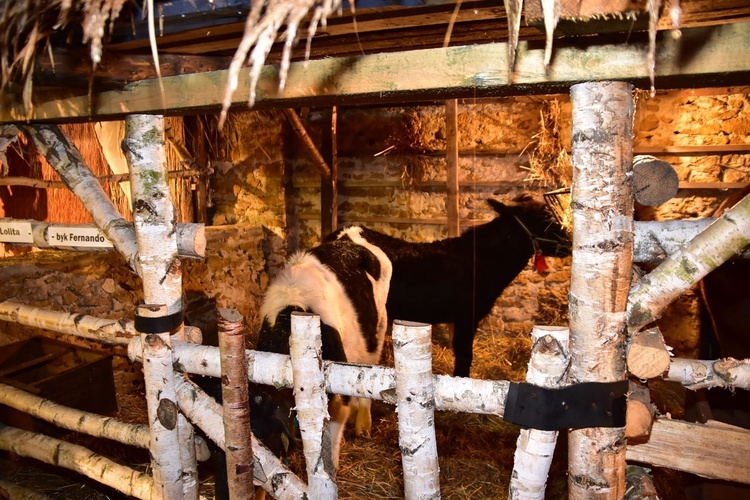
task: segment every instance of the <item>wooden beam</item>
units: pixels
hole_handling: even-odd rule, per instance
[[[338,229],[338,180],[337,125],[337,109],[334,105],[330,111],[325,113],[326,118],[324,121],[321,152],[325,161],[330,167],[329,176],[321,175],[320,189],[321,211],[321,238]]]
[[[509,83],[507,68],[507,44],[503,43],[316,60],[305,63],[292,63],[284,90],[278,90],[278,67],[264,66],[257,88],[258,101],[255,108],[310,106],[329,106],[344,102],[348,104],[378,104],[448,98],[559,92],[578,81],[627,80],[644,88],[648,87],[647,41],[634,35],[628,44],[603,43],[572,47],[559,42],[549,72],[545,72],[543,62],[544,48],[528,42],[519,43],[514,84]],[[0,123],[26,120],[60,122],[112,119],[135,113],[161,113],[182,114],[217,111],[220,107],[228,76],[226,70],[163,78],[164,92],[155,78],[130,84],[124,91],[111,91],[92,96],[80,96],[36,102],[29,117],[16,97],[5,95],[1,104]],[[750,21],[709,28],[683,29],[681,38],[674,40],[668,34],[657,39],[656,88],[668,88],[747,84],[750,80],[750,57],[738,57],[750,53]],[[232,97],[234,105],[246,105],[247,94],[241,90]],[[248,89],[248,71],[240,74],[239,89]]]
[[[750,431],[739,428],[725,428],[691,423],[665,418],[660,418],[655,421],[648,442],[628,445],[626,455],[628,461],[640,462],[696,474],[700,476],[750,484]]]
[[[129,54],[125,55],[112,51],[105,52],[100,63],[94,69],[88,51],[54,48],[51,55],[46,50],[34,59],[34,79],[35,85],[68,87],[77,86],[87,89],[91,77],[98,88],[121,88],[126,84],[144,79],[155,78],[156,74],[153,57],[148,55]],[[213,57],[194,55],[159,54],[159,63],[162,77],[184,75],[184,74],[227,69],[231,60],[229,56]]]
[[[447,184],[446,205],[448,224],[447,231],[449,237],[456,237],[460,235],[459,211],[459,198],[458,149],[459,143],[458,120],[458,105],[456,99],[446,100],[445,110],[446,132],[446,164]]]
[[[331,170],[328,164],[314,143],[297,113],[292,109],[286,108],[282,110],[294,132],[302,142],[311,159],[319,169],[324,177],[331,177]]]

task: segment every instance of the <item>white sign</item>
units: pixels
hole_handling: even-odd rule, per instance
[[[30,222],[26,221],[15,221],[8,219],[0,219],[0,242],[7,243],[16,243],[33,244],[32,227]]]
[[[109,248],[113,246],[109,239],[108,240],[98,228],[92,227],[60,226],[48,226],[47,237],[48,244],[55,247],[86,247]]]

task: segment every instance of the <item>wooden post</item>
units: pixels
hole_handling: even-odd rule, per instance
[[[448,237],[456,237],[460,235],[459,216],[459,169],[458,165],[459,157],[458,153],[459,135],[457,118],[458,116],[457,99],[446,100],[446,164],[447,184],[446,207],[448,226]]]
[[[573,252],[569,300],[571,347],[570,383],[619,381],[625,379],[625,309],[631,277],[633,246],[633,199],[627,179],[632,160],[632,129],[633,105],[630,85],[625,82],[588,82],[571,87],[572,115],[572,151],[573,179],[571,205],[573,209]],[[569,498],[597,498],[620,499],[625,495],[625,444],[623,428],[584,428],[569,432]]]
[[[18,429],[0,423],[0,450],[5,450],[20,456],[33,458],[40,461],[80,473],[127,495],[142,499],[148,499],[159,498],[152,478],[148,474],[117,463],[86,448],[40,434]],[[172,498],[181,498],[181,496],[169,497]]]
[[[559,431],[545,431],[533,429],[522,429],[519,435],[510,482],[509,499],[544,499],[546,483]],[[563,327],[543,326],[534,326],[532,333],[533,346],[526,379],[528,383],[547,388],[558,388],[565,385],[570,358],[568,346],[569,342],[569,330]]]
[[[399,444],[402,458],[405,496],[406,500],[415,499],[440,499],[439,470],[434,419],[435,394],[432,371],[431,348],[431,325],[396,320],[393,326],[393,336],[397,407],[399,426]]]
[[[247,365],[245,357],[244,320],[236,310],[219,309],[219,344],[222,374],[222,395],[226,450],[227,481],[230,498],[251,499],[255,497],[253,483],[253,454],[251,444],[251,436]]]
[[[184,443],[180,442],[178,428],[178,412],[173,381],[172,358],[169,332],[142,334],[143,352],[143,370],[149,429],[150,427],[150,451],[153,473],[155,498],[168,500],[183,497],[183,471],[180,448]],[[136,314],[142,318],[159,318],[165,315],[166,305],[139,305]]]
[[[174,374],[174,378],[179,408],[209,436],[221,449],[226,450],[224,427],[222,423],[223,409],[214,399],[206,394],[195,384],[182,375]],[[251,434],[251,446],[254,452],[254,471],[255,480],[262,486],[264,490],[272,494],[274,498],[304,498],[307,493],[307,487],[299,478],[280,462],[278,458]]]
[[[321,237],[324,237],[338,228],[338,188],[337,177],[338,173],[337,148],[337,109],[334,105],[331,110],[330,115],[330,128],[325,126],[326,119],[324,122],[321,153],[325,161],[330,167],[330,175],[321,175]]]
[[[302,439],[308,477],[308,497],[323,500],[337,498],[337,486],[334,480],[335,474],[331,447],[330,430],[326,422],[328,414],[322,360],[322,342],[319,316],[307,313],[292,313],[291,322],[290,355],[292,361],[295,399],[298,420]]]
[[[136,242],[129,224],[122,216],[104,191],[101,185],[85,163],[80,152],[59,127],[52,125],[22,125],[21,128],[34,143],[36,147],[71,190],[82,202],[91,215],[97,226],[101,229],[127,261],[132,269],[139,273],[135,259],[138,249]]]
[[[135,232],[138,245],[137,268],[143,283],[145,304],[161,304],[154,306],[139,305],[136,316],[142,323],[142,339],[144,346],[143,362],[149,420],[151,431],[151,451],[156,495],[166,498],[198,498],[196,453],[184,449],[194,449],[193,432],[177,408],[173,380],[171,334],[181,329],[182,294],[181,263],[177,252],[176,218],[167,182],[163,116],[131,115],[126,118],[126,134],[122,145],[130,169]]]
[[[646,324],[655,320],[669,304],[714,269],[738,253],[750,243],[750,195],[748,195],[695,237],[686,245],[670,256],[634,286],[628,299],[627,313],[628,329],[630,333],[637,331]]]
[[[138,250],[137,259],[144,288],[144,299],[145,303],[163,304],[167,306],[166,316],[182,311],[182,294],[181,263],[178,256],[176,236],[176,218],[167,181],[163,117],[147,115],[129,115],[126,120],[126,136],[123,142],[123,146],[130,169],[133,195],[133,212]]]
[[[308,153],[315,164],[320,170],[322,175],[325,177],[330,177],[331,171],[327,163],[315,145],[304,126],[298,114],[293,109],[287,108],[282,109],[282,110],[295,133],[303,143]]]

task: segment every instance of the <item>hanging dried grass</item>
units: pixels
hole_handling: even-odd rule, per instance
[[[309,11],[313,12],[307,36],[308,43],[305,58],[309,58],[310,42],[316,32],[318,24],[325,26],[328,17],[341,8],[341,0],[264,0],[253,0],[251,10],[246,22],[243,37],[230,65],[228,80],[222,104],[219,127],[223,127],[231,102],[233,94],[237,90],[240,70],[247,60],[250,64],[250,86],[248,100],[248,105],[252,107],[256,99],[257,82],[266,59],[277,37],[282,25],[287,25],[284,34],[284,47],[279,72],[279,88],[283,90],[290,64],[291,50],[296,42],[297,32],[300,23]],[[265,2],[265,9],[261,17],[261,12]]]
[[[527,147],[534,145],[529,152],[529,173],[524,181],[546,188],[554,189],[571,187],[572,181],[572,169],[567,151],[561,131],[561,105],[557,99],[544,101],[540,111],[540,132],[534,136],[532,141]]]
[[[561,130],[562,114],[560,102],[556,99],[544,101],[540,113],[540,132],[533,137],[533,141],[527,148],[533,144],[534,146],[529,152],[529,163],[528,174],[524,182],[554,190],[545,195],[545,200],[560,224],[570,233],[572,226],[572,214],[570,208],[570,193],[569,189],[572,183],[572,168],[567,150]]]
[[[389,146],[383,154],[394,157],[399,163],[401,168],[400,179],[406,188],[418,186],[420,182],[424,180],[427,163],[427,159],[425,155],[428,150],[423,141],[424,134],[423,127],[424,121],[420,118],[416,108],[405,108],[404,113],[404,118],[397,122],[397,126],[387,139]]]
[[[102,40],[113,22],[119,15],[126,0],[19,0],[3,2],[0,8],[0,31],[2,38],[0,57],[0,90],[4,92],[21,87],[23,105],[28,116],[32,113],[33,68],[37,53],[44,48],[53,32],[62,31],[75,22],[80,22],[83,29],[84,42],[90,44],[90,52],[94,66],[101,60]]]

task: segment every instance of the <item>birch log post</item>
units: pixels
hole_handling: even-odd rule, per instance
[[[127,495],[142,499],[159,498],[154,490],[152,477],[147,474],[119,464],[97,454],[86,448],[40,434],[22,430],[0,424],[0,450],[10,451],[20,456],[33,458],[42,462],[71,470],[80,473]]]
[[[331,446],[330,429],[326,422],[329,418],[327,408],[327,398],[323,371],[322,352],[322,343],[319,316],[311,314],[294,312],[291,318],[290,354],[293,370],[294,392],[297,414],[307,468],[309,497],[322,500],[337,498],[337,486],[334,480],[335,473]]]
[[[12,386],[0,383],[0,403],[49,422],[59,427],[97,437],[105,438],[129,445],[149,449],[149,430],[147,426],[122,422],[110,417],[106,417],[65,406],[32,394]]]
[[[393,325],[393,339],[398,421],[399,425],[399,446],[402,458],[405,498],[409,500],[414,499],[440,499],[439,469],[434,420],[434,392],[431,351],[431,327],[428,325],[396,320]]]
[[[164,499],[183,498],[183,467],[180,449],[182,445],[178,431],[178,412],[173,381],[172,352],[168,331],[161,334],[142,334],[143,356],[143,370],[148,420],[151,438],[150,451],[156,498]],[[141,317],[162,317],[167,306],[139,305],[136,314]]]
[[[223,409],[215,400],[207,395],[194,383],[175,373],[174,379],[178,403],[181,409],[190,420],[196,423],[217,446],[226,451],[223,421]],[[252,448],[254,452],[254,476],[256,483],[262,486],[264,490],[272,494],[274,498],[287,500],[305,498],[307,491],[307,487],[302,481],[280,462],[278,458],[252,435]]]
[[[522,429],[518,437],[513,469],[510,480],[509,499],[544,499],[546,483],[559,431],[545,431],[533,429]],[[526,381],[537,386],[549,388],[559,388],[565,384],[570,358],[568,346],[569,342],[569,330],[563,327],[543,326],[534,325],[531,334],[533,345],[527,371]]]
[[[193,446],[191,434],[182,423],[178,422],[181,417],[175,402],[172,374],[172,352],[170,334],[181,328],[181,321],[166,321],[182,312],[182,285],[181,262],[178,256],[176,237],[176,217],[166,177],[166,159],[163,116],[129,115],[126,119],[126,131],[122,146],[130,171],[134,226],[138,247],[137,270],[143,282],[145,303],[164,306],[138,306],[137,316],[153,321],[156,317],[177,326],[170,331],[161,331],[160,327],[142,334],[144,346],[143,362],[149,420],[152,435],[151,452],[156,492],[166,498],[197,498],[197,466],[194,455],[181,455],[180,447]],[[182,463],[182,459],[190,459],[192,463]]]
[[[730,358],[708,361],[702,360],[674,358],[671,363],[665,380],[681,383],[689,389],[696,390],[706,388],[721,388],[750,390],[750,359],[740,360]]]
[[[111,242],[105,240],[102,247],[82,246],[72,246],[68,243],[61,244],[52,240],[49,232],[53,231],[57,234],[76,231],[78,229],[84,229],[95,228],[94,224],[61,224],[19,219],[5,219],[7,220],[28,222],[32,228],[32,236],[34,240],[34,246],[38,248],[53,248],[65,250],[87,252],[103,252],[113,250]],[[204,224],[190,223],[177,224],[177,238],[178,252],[181,257],[192,258],[204,258],[206,245],[205,228]],[[128,223],[126,230],[133,234],[131,238],[135,239],[135,231],[132,223]]]
[[[138,273],[136,258],[138,248],[130,224],[121,215],[104,191],[101,185],[85,163],[80,152],[68,137],[56,125],[21,125],[20,127],[31,140],[50,165],[71,190],[82,202],[93,218],[95,223],[105,234],[127,261],[131,268]]]
[[[509,381],[460,378],[444,375],[434,375],[436,409],[440,410],[503,416],[509,385]],[[324,360],[323,364],[326,377],[326,392],[355,397],[382,400],[389,404],[396,404],[395,389],[395,369],[383,366],[368,366],[336,363]],[[247,350],[248,374],[250,382],[280,387],[293,387],[293,372],[289,356],[273,353]],[[220,377],[221,373],[218,348],[214,347],[174,342],[173,350],[174,364],[180,371],[198,375]],[[142,342],[137,337],[128,347],[128,355],[132,362],[141,362]]]
[[[75,335],[107,344],[116,344],[127,345],[129,341],[137,335],[132,321],[105,319],[85,315],[47,310],[18,303],[11,300],[0,302],[0,320],[3,320],[20,324],[67,334]]]
[[[177,252],[176,229],[176,217],[166,177],[166,160],[163,117],[146,115],[129,115],[126,120],[126,135],[123,141],[123,148],[130,170],[133,201],[133,213],[138,250],[139,276],[143,279],[144,293],[144,302],[152,304],[166,304],[166,315],[175,314],[182,310],[182,284],[181,263]]]
[[[107,344],[140,346],[137,358],[138,362],[142,361],[141,351],[142,345],[135,329],[134,322],[130,320],[118,320],[98,318],[93,316],[48,310],[17,303],[12,300],[0,301],[0,319],[11,322],[56,332],[73,335]],[[177,332],[173,338],[200,344],[202,340],[202,333],[197,327],[185,326],[182,330]]]
[[[727,211],[677,252],[671,255],[633,287],[628,298],[627,313],[628,330],[632,334],[648,323],[656,320],[664,309],[674,300],[709,273],[733,256],[741,252],[750,242],[750,194]]]
[[[220,309],[218,314],[219,344],[222,373],[221,381],[226,450],[226,463],[229,498],[255,498],[253,483],[253,454],[251,444],[251,431],[248,386],[247,365],[245,356],[244,327],[244,319],[236,310]]]
[[[632,128],[633,106],[630,84],[623,82],[589,82],[575,85],[571,89],[572,113],[572,153],[573,177],[571,201],[573,212],[573,251],[569,300],[571,363],[568,380],[572,384],[586,382],[613,382],[625,379],[625,309],[631,276],[633,244],[633,199],[627,179],[632,160]],[[625,444],[623,428],[587,428],[572,430],[569,434],[569,498],[622,498],[625,492]]]

